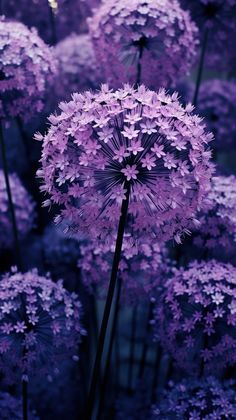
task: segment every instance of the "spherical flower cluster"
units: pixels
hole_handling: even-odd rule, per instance
[[[204,380],[186,380],[172,386],[171,390],[168,390],[159,405],[154,408],[152,420],[218,420],[222,420],[226,419],[233,420],[236,418],[236,394],[232,381],[225,381],[223,384],[213,377],[209,377]]]
[[[22,403],[21,399],[18,399],[10,395],[9,393],[5,392],[0,392],[0,406],[1,420],[7,420],[12,419],[17,420],[21,420],[23,419],[22,414]],[[29,412],[28,413],[28,419],[31,420],[36,420],[39,418],[31,411]]]
[[[124,239],[122,252],[123,256],[120,262],[118,275],[122,282],[122,291],[123,297],[126,302],[136,302],[140,300],[143,302],[153,290],[157,290],[165,280],[171,269],[171,262],[168,257],[166,248],[145,238],[142,239],[142,242],[137,249],[131,235],[127,234]],[[80,246],[81,254],[81,259],[78,260],[78,265],[81,269],[81,280],[90,291],[94,291],[94,286],[99,286],[102,298],[108,288],[112,259],[115,248],[115,240],[113,246],[105,244],[95,244],[97,243],[83,244]]]
[[[68,293],[64,288],[61,281],[55,283],[48,277],[40,276],[36,269],[23,274],[13,271],[4,275],[0,281],[0,370],[6,377],[6,381],[14,381],[19,374],[25,380],[36,370],[37,374],[41,373],[45,374],[59,367],[60,362],[68,355],[77,355],[79,341],[84,331],[81,325],[81,304],[76,295]]]
[[[177,0],[129,0],[112,0],[102,3],[101,7],[94,11],[93,17],[89,19],[89,27],[95,48],[95,52],[107,79],[115,88],[125,82],[133,83],[141,81],[149,87],[155,88],[169,85],[187,72],[191,67],[194,61],[196,51],[198,30],[195,25],[190,19],[189,14],[182,10]],[[139,68],[139,64],[141,68],[141,75]]]
[[[191,262],[187,268],[182,268],[176,271],[172,278],[165,283],[161,299],[156,308],[153,322],[156,329],[156,336],[164,347],[173,357],[181,368],[186,369],[191,374],[221,371],[225,366],[234,365],[236,358],[236,268],[229,264],[225,264],[213,260],[206,262]]]
[[[236,177],[232,175],[230,176],[216,176],[212,178],[211,187],[208,196],[208,200],[206,203],[206,207],[203,212],[200,213],[199,218],[200,224],[194,236],[194,244],[210,253],[210,255],[216,251],[218,252],[223,249],[227,250],[227,252],[234,250],[236,239]]]
[[[13,204],[14,206],[17,225],[18,231],[20,238],[24,238],[34,226],[35,214],[35,205],[32,199],[16,174],[11,174],[9,178]],[[4,175],[2,170],[0,170],[0,243],[2,248],[12,248],[14,241],[12,226],[12,221],[9,206],[9,204]]]
[[[95,238],[111,238],[113,242],[121,211],[121,204],[129,194],[128,220],[132,233],[135,237],[146,234],[158,236],[159,241],[175,238],[179,242],[182,234],[192,227],[197,209],[201,207],[213,168],[209,160],[211,153],[207,150],[208,142],[212,140],[212,135],[205,132],[205,127],[197,116],[191,114],[192,106],[183,107],[179,102],[176,94],[168,95],[163,89],[156,93],[141,86],[136,90],[128,85],[117,91],[109,90],[105,84],[98,93],[73,94],[71,102],[60,104],[61,114],[50,116],[51,127],[46,135],[36,134],[35,139],[43,140],[42,167],[37,174],[45,181],[41,191],[49,192],[51,198],[45,201],[45,205],[58,204],[61,208],[56,222],[67,221],[70,228],[76,232],[81,231]]]
[[[236,149],[236,106],[235,102],[236,92],[236,83],[231,81],[215,79],[203,82],[200,89],[200,93],[198,103],[198,113],[203,116],[208,127],[213,133],[215,137],[215,141],[213,142],[212,146],[219,150]]]
[[[232,37],[235,37],[236,4],[234,0],[181,0],[181,3],[184,9],[190,12],[192,18],[197,25],[202,38],[202,43],[205,42],[206,30],[207,32],[207,51],[205,64],[211,68],[226,69],[232,60],[232,53],[235,57],[234,47],[234,43],[232,43]]]
[[[16,117],[19,116],[25,120],[27,120],[43,108],[43,98],[45,94],[47,83],[51,81],[56,71],[56,64],[51,50],[39,37],[35,29],[29,30],[26,26],[21,23],[0,19],[0,90],[1,94],[0,107],[0,118]]]
[[[71,93],[81,91],[98,88],[102,80],[102,76],[97,63],[90,38],[88,34],[78,35],[72,34],[57,44],[54,51],[58,64],[58,75],[54,87],[57,97],[61,100],[70,98]]]

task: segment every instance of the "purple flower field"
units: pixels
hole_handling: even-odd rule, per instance
[[[236,0],[0,0],[0,420],[236,420],[236,162]]]

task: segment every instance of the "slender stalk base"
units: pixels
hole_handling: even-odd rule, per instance
[[[23,420],[28,420],[28,385],[27,381],[23,380],[22,383],[22,407],[23,411],[22,412],[23,416]]]
[[[57,42],[56,24],[55,19],[55,15],[53,10],[50,4],[49,5],[49,16],[51,28],[51,41],[54,46]]]
[[[197,104],[200,86],[201,84],[203,71],[205,58],[206,51],[208,42],[208,38],[209,30],[207,27],[205,30],[202,46],[200,60],[199,64],[197,77],[195,90],[193,100],[193,105],[196,106]]]
[[[128,211],[129,200],[130,190],[130,183],[126,181],[124,187],[126,191],[126,199],[123,200],[121,208],[121,214],[119,222],[118,230],[114,255],[110,280],[107,297],[105,305],[103,317],[99,336],[97,349],[95,361],[93,370],[91,383],[89,395],[88,397],[87,408],[85,416],[85,420],[90,420],[92,417],[95,402],[97,386],[102,359],[105,341],[108,324],[116,285],[116,282],[120,259],[125,227],[126,219]]]
[[[119,277],[117,280],[117,289],[115,305],[114,314],[112,325],[111,336],[108,351],[103,381],[102,383],[100,400],[98,414],[98,419],[100,419],[102,415],[104,404],[104,400],[106,388],[107,387],[108,377],[111,359],[113,347],[114,340],[116,333],[117,328],[117,324],[119,309],[119,304],[121,289],[121,280]]]
[[[19,242],[17,225],[14,206],[11,191],[9,179],[9,173],[8,169],[6,153],[6,149],[4,139],[2,125],[0,121],[0,145],[2,156],[3,169],[6,186],[6,188],[8,199],[10,213],[12,221],[12,227],[14,240],[15,250],[17,264],[21,269],[21,260],[20,247]]]
[[[129,392],[132,392],[133,380],[133,371],[135,355],[135,341],[137,325],[137,305],[135,305],[135,306],[132,310],[131,328],[130,347],[129,361],[128,370],[128,388]]]
[[[137,67],[137,74],[135,86],[138,87],[140,85],[141,79],[141,72],[142,68],[141,65],[141,61],[143,53],[143,48],[144,47],[140,46],[139,51],[139,55]]]

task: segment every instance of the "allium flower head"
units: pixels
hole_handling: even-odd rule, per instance
[[[215,137],[215,141],[211,145],[219,150],[236,149],[236,106],[235,102],[236,92],[236,83],[231,81],[215,79],[203,82],[200,89],[200,93],[198,103],[198,111],[201,116],[203,116],[208,127],[213,133]]]
[[[102,76],[97,63],[93,49],[93,46],[91,41],[89,35],[85,34],[81,35],[72,34],[57,44],[54,50],[55,56],[58,62],[58,73],[54,87],[57,97],[64,100],[70,98],[71,93],[81,91],[98,88],[102,80]]]
[[[196,210],[201,206],[213,168],[209,161],[211,153],[206,149],[213,136],[205,131],[205,127],[197,116],[191,114],[192,106],[182,107],[175,94],[168,96],[163,89],[156,93],[142,86],[135,90],[128,85],[117,91],[109,90],[105,84],[100,91],[96,93],[73,94],[71,102],[60,104],[61,113],[50,117],[51,126],[45,136],[37,134],[36,139],[43,140],[42,168],[37,174],[45,180],[41,190],[50,193],[50,200],[46,200],[45,205],[58,204],[61,209],[57,221],[69,221],[68,226],[77,232],[81,231],[94,237],[111,237],[113,244],[114,236],[120,216],[121,204],[130,190],[130,195],[128,211],[128,221],[133,235],[149,233],[157,235],[160,240],[174,238],[179,242],[182,234],[192,226]]]
[[[171,354],[181,368],[186,369],[191,374],[197,374],[201,371],[214,373],[221,370],[227,366],[234,365],[236,358],[236,268],[230,264],[225,264],[213,260],[206,262],[191,262],[187,268],[182,268],[176,271],[171,279],[164,284],[164,289],[161,299],[158,303],[155,311],[154,322],[157,337],[166,350]]]
[[[194,243],[200,248],[209,251],[210,255],[215,251],[218,252],[223,249],[228,252],[233,249],[234,249],[236,240],[236,177],[232,175],[230,176],[216,176],[212,178],[211,187],[206,204],[206,208],[200,213],[199,220],[200,224],[194,237]]]
[[[20,180],[16,174],[11,174],[9,178],[12,196],[13,203],[14,205],[17,224],[18,231],[20,238],[24,238],[34,226],[35,214],[35,205],[32,199],[22,184]],[[0,170],[0,244],[2,248],[12,248],[14,241],[12,230],[12,221],[9,206],[8,196],[7,193],[4,175],[2,170]]]
[[[168,257],[166,248],[144,238],[138,248],[135,244],[131,236],[127,234],[124,239],[123,246],[123,256],[120,263],[118,275],[122,282],[122,290],[123,298],[126,302],[136,302],[140,300],[143,302],[145,298],[147,299],[151,292],[156,291],[165,280],[171,269],[171,262]],[[97,286],[102,297],[105,295],[108,287],[109,273],[115,248],[115,240],[113,246],[102,244],[91,243],[86,245],[80,245],[81,257],[78,261],[78,265],[81,269],[81,280],[90,291],[93,291],[93,287]]]
[[[69,355],[73,356],[77,354],[79,342],[84,331],[81,324],[81,304],[76,295],[68,293],[64,288],[61,281],[55,283],[48,277],[40,276],[36,269],[23,274],[13,271],[4,275],[0,281],[0,370],[6,377],[7,381],[14,381],[15,377],[19,375],[24,378],[29,376],[36,370],[37,374],[53,372],[53,368],[58,368],[60,361]]]
[[[0,392],[0,406],[1,420],[8,420],[12,419],[17,420],[23,420],[22,413],[22,400],[14,397],[9,394],[10,393],[4,392]],[[31,420],[39,420],[39,418],[31,411],[29,412],[28,413],[28,419]]]
[[[27,120],[43,108],[43,99],[46,89],[46,85],[52,78],[56,71],[56,66],[52,51],[39,37],[35,29],[29,29],[22,23],[0,19],[0,91],[1,95],[0,106],[0,118],[16,117],[19,116],[25,120]]]
[[[232,381],[226,381],[222,383],[213,377],[209,377],[204,380],[185,380],[180,383],[173,385],[171,389],[167,391],[159,405],[154,408],[152,420],[220,420],[228,419],[233,420],[236,418],[236,393]]]
[[[181,4],[185,10],[189,11],[192,18],[197,25],[202,38],[202,42],[204,42],[205,33],[206,29],[208,31],[207,42],[207,51],[205,64],[211,68],[226,69],[231,60],[232,52],[234,55],[234,43],[232,43],[232,38],[235,34],[236,4],[235,0],[181,0]]]
[[[93,40],[98,61],[107,78],[115,88],[125,82],[135,83],[137,78],[137,65],[140,59],[141,69],[141,81],[149,87],[155,88],[169,85],[187,72],[193,63],[195,56],[198,32],[196,26],[191,20],[188,13],[182,10],[177,0],[129,0],[109,0],[102,3],[100,7],[94,11],[93,17],[89,19],[90,32]]]

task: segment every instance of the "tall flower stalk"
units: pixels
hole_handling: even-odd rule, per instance
[[[207,50],[208,38],[209,32],[209,28],[206,27],[205,30],[202,45],[201,49],[199,65],[197,75],[196,84],[193,99],[193,103],[195,107],[197,104],[199,93],[201,83],[203,74],[204,65],[206,52]]]
[[[126,197],[123,199],[121,207],[121,212],[118,229],[116,242],[115,251],[113,259],[112,268],[109,286],[105,305],[101,327],[99,335],[96,356],[92,376],[88,399],[87,404],[87,408],[86,412],[85,419],[90,419],[92,416],[95,400],[98,381],[100,368],[102,359],[104,346],[106,335],[107,328],[110,316],[111,309],[116,285],[117,277],[118,270],[121,257],[121,252],[125,229],[126,220],[127,218],[129,201],[130,191],[130,182],[127,180],[124,187],[126,191]]]

